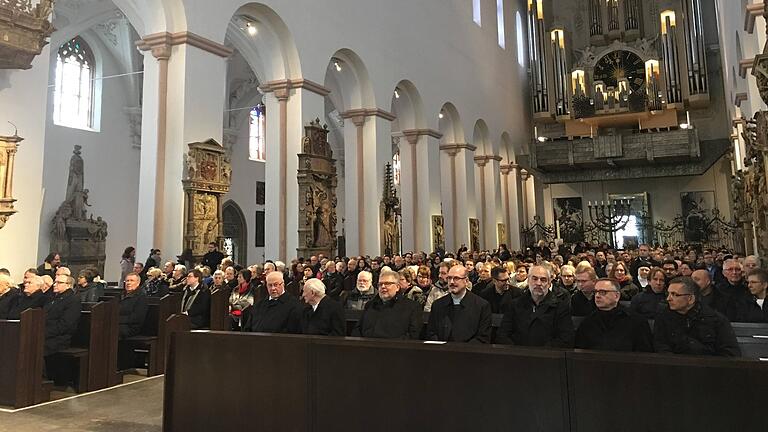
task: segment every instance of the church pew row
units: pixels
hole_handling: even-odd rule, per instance
[[[574,350],[545,350],[494,345],[452,344],[435,345],[422,342],[220,332],[184,332],[171,336],[165,382],[163,426],[164,431],[253,430],[338,430],[342,431],[441,430],[643,431],[654,430],[760,430],[764,428],[763,390],[768,387],[768,363],[742,359],[724,359],[636,353],[617,353]],[[425,413],[429,404],[458,404],[457,408]],[[251,368],[243,375],[241,365],[263,364],[266,357],[270,367]],[[664,409],[659,409],[659,392],[664,392]],[[398,401],[395,405],[381,403],[385,401]],[[467,368],[468,364],[483,366]]]
[[[75,390],[79,392],[98,390],[121,383],[121,376],[117,372],[117,345],[119,322],[119,304],[114,301],[104,301],[96,303],[83,303],[77,330],[72,339],[71,347],[54,354],[50,363],[51,372],[56,378],[73,379]]]
[[[181,305],[181,295],[175,294],[169,294],[161,298],[157,297],[149,297],[149,302],[147,314],[143,327],[138,335],[121,341],[119,347],[121,359],[128,358],[127,363],[121,362],[121,367],[132,367],[134,354],[139,354],[146,356],[147,376],[154,376],[164,372],[167,325],[167,321],[171,315],[180,311]]]
[[[45,326],[44,310],[40,309],[30,309],[21,313],[20,320],[0,320],[0,368],[0,405],[20,408],[47,401],[50,397],[50,387],[43,384],[43,361]]]

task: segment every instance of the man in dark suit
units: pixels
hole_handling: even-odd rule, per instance
[[[427,340],[485,343],[490,343],[491,329],[491,306],[486,300],[467,290],[468,283],[467,268],[458,264],[449,270],[448,278],[449,294],[435,301],[432,306],[427,327]],[[493,285],[488,288],[493,289]]]
[[[243,331],[277,333],[300,333],[301,318],[300,320],[301,306],[298,299],[285,291],[284,275],[280,272],[270,272],[266,278],[266,288],[269,295],[244,311]]]
[[[119,308],[119,338],[123,339],[137,335],[141,330],[144,324],[148,309],[148,302],[146,294],[140,288],[140,277],[137,273],[133,272],[126,275],[124,283],[124,292],[121,296]]]
[[[74,280],[71,276],[59,275],[55,280],[53,287],[54,296],[44,305],[46,322],[45,326],[46,332],[44,354],[47,357],[70,347],[72,338],[77,329],[81,313],[81,306],[80,297],[73,291]],[[41,286],[43,282],[38,275],[33,282]]]
[[[49,300],[53,295],[50,297],[43,292],[44,283],[42,278],[27,270],[24,275],[23,290],[14,297],[9,300],[7,319],[16,320],[20,319],[20,315],[24,310],[32,308],[42,308]]]
[[[576,333],[575,343],[577,348],[616,351],[630,351],[653,352],[653,338],[648,321],[644,318],[631,312],[619,303],[621,295],[620,286],[615,280],[604,278],[596,281],[594,289],[594,299],[597,309],[583,320]]]
[[[14,286],[11,277],[5,274],[0,274],[0,319],[7,319],[12,304],[17,300],[16,298],[19,294],[19,290]]]
[[[336,267],[335,262],[329,260],[325,265],[325,272],[322,278],[322,281],[327,289],[326,291],[327,295],[334,299],[338,300],[340,295],[344,288],[344,277],[336,271]]]
[[[210,293],[202,284],[202,272],[197,269],[193,269],[187,274],[186,281],[187,284],[183,291],[181,306],[181,313],[188,315],[190,319],[191,328],[194,329],[208,328],[210,324]]]
[[[481,292],[473,290],[473,293],[477,294],[490,303],[492,313],[504,313],[512,300],[522,295],[522,290],[510,284],[510,276],[505,267],[501,266],[496,266],[491,271],[491,282],[487,284],[486,288]]]
[[[218,246],[216,242],[211,242],[208,246],[208,252],[203,256],[202,263],[203,266],[207,266],[213,272],[218,269],[221,262],[225,257],[223,253],[218,250]]]
[[[524,346],[549,346],[563,348],[572,348],[574,344],[574,330],[569,308],[569,299],[565,297],[558,297],[551,289],[552,276],[548,268],[538,265],[533,265],[528,273],[528,289],[522,296],[515,299],[505,313],[502,322],[498,335],[498,342]]]
[[[395,271],[383,269],[380,274],[378,286],[378,295],[366,303],[363,311],[356,327],[353,331],[353,336],[392,339],[419,339],[423,322],[421,305],[417,302],[404,297],[399,291],[398,283],[400,275]]]
[[[315,335],[338,336],[345,336],[345,321],[343,308],[340,303],[325,295],[325,285],[319,279],[313,278],[306,281],[302,293],[302,298],[307,305],[302,312],[301,319],[301,329],[303,334]]]

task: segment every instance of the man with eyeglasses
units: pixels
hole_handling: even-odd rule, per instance
[[[70,347],[72,337],[77,330],[81,312],[81,305],[80,296],[73,291],[74,277],[63,275],[57,275],[53,287],[54,296],[44,306],[46,321],[46,334],[44,356],[49,356]]]
[[[550,290],[552,275],[548,268],[540,265],[533,265],[528,273],[528,290],[512,302],[504,315],[498,335],[498,342],[524,346],[541,346],[565,348],[572,348],[574,344],[574,330],[570,312],[569,300],[558,296]]]
[[[654,326],[654,344],[657,352],[679,354],[725,356],[740,357],[741,353],[733,330],[727,318],[709,307],[698,302],[699,288],[691,277],[679,277],[672,280],[667,290],[668,309],[657,315]]]
[[[286,292],[283,273],[274,271],[268,274],[266,278],[266,287],[268,296],[262,299],[244,312],[243,331],[274,333],[301,333],[301,304],[296,297]]]
[[[415,301],[405,298],[399,291],[399,281],[400,275],[395,271],[383,269],[380,274],[378,285],[378,295],[366,303],[360,318],[352,334],[356,336],[372,338],[397,339],[419,339],[423,323],[421,306]]]
[[[594,312],[596,308],[594,297],[595,284],[598,278],[596,270],[589,266],[581,266],[576,271],[574,278],[574,283],[578,289],[570,296],[571,316],[587,316]]]
[[[203,273],[197,268],[190,271],[185,278],[186,284],[183,290],[181,306],[181,313],[189,316],[192,329],[198,329],[207,328],[210,324],[210,294],[208,290],[202,283]]]
[[[20,319],[20,314],[24,311],[31,308],[41,308],[49,301],[50,297],[45,295],[43,291],[44,283],[42,277],[38,276],[34,273],[35,269],[31,269],[24,273],[24,277],[22,285],[23,289],[13,298],[9,300],[7,319],[14,320]]]
[[[619,303],[621,296],[619,283],[613,279],[601,278],[594,283],[594,302],[597,309],[583,320],[576,332],[575,344],[576,348],[613,351],[648,352],[653,352],[653,339],[650,327],[647,320],[633,313]]]
[[[491,333],[491,310],[489,302],[467,290],[469,283],[465,266],[458,265],[451,268],[447,277],[450,294],[439,299],[433,303],[427,327],[427,340],[458,342],[490,343]]]
[[[723,267],[723,274],[726,279],[715,285],[720,297],[719,301],[716,305],[717,311],[726,315],[729,304],[737,303],[743,301],[744,297],[748,297],[749,292],[743,276],[742,266],[738,259],[733,258],[725,260]]]
[[[514,299],[522,295],[522,290],[510,284],[510,277],[505,267],[498,266],[491,269],[491,281],[483,291],[477,293],[490,304],[492,313],[504,313]]]

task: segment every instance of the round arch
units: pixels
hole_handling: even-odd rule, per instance
[[[415,85],[409,80],[401,80],[396,86],[393,92],[391,103],[391,112],[397,117],[392,123],[392,132],[413,129],[418,129],[427,128],[426,123],[421,95]]]
[[[238,264],[243,264],[247,263],[247,223],[243,212],[239,205],[233,200],[228,200],[222,205],[223,223],[223,232],[225,244],[225,248],[231,248],[230,254],[233,260]]]
[[[477,147],[477,154],[481,156],[485,156],[492,155],[492,149],[490,145],[489,137],[489,133],[487,125],[484,120],[480,119],[476,121],[473,132],[473,137],[472,144]]]
[[[353,51],[346,47],[335,52],[329,61],[326,69],[324,85],[332,91],[328,96],[339,111],[344,111],[352,109],[377,107],[373,89],[367,68],[361,58]]]
[[[450,144],[457,143],[465,143],[466,139],[460,115],[454,104],[450,102],[446,102],[442,107],[438,116],[438,126],[439,130],[443,135],[442,142]]]

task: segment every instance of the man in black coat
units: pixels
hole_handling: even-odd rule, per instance
[[[545,267],[538,265],[533,265],[528,273],[528,290],[520,297],[514,300],[510,307],[504,315],[498,335],[498,342],[524,346],[547,346],[565,348],[572,348],[574,344],[574,331],[568,300],[557,296],[550,290],[552,279],[550,271]]]
[[[764,323],[768,322],[768,302],[765,301],[768,296],[768,272],[760,268],[756,268],[747,274],[747,286],[750,293],[733,299],[727,306],[727,316],[731,321],[744,322]]]
[[[464,266],[456,265],[449,270],[448,279],[449,290],[450,294],[435,301],[432,306],[427,327],[427,340],[459,342],[490,343],[491,331],[491,306],[486,300],[467,290],[468,282],[467,270]]]
[[[23,290],[15,296],[9,299],[9,309],[7,315],[7,319],[16,320],[20,319],[20,315],[24,310],[32,308],[41,308],[49,301],[52,296],[47,296],[43,291],[44,283],[42,277],[28,271],[24,275]]]
[[[344,288],[343,282],[345,278],[336,271],[336,265],[334,261],[329,260],[325,265],[325,273],[323,274],[322,281],[326,288],[326,294],[337,301]]]
[[[576,332],[575,344],[576,348],[615,351],[630,351],[653,352],[653,339],[650,327],[647,320],[633,313],[618,303],[621,297],[620,286],[615,280],[605,278],[598,280],[595,284],[595,302],[597,309],[583,320]]]
[[[353,336],[357,336],[373,338],[398,339],[419,339],[423,322],[422,308],[418,302],[405,298],[398,290],[399,273],[391,270],[381,270],[378,287],[378,295],[366,303],[362,314],[353,332]]]
[[[217,270],[222,260],[226,257],[223,253],[218,250],[218,246],[216,242],[211,242],[208,246],[208,251],[203,257],[202,261],[202,265],[210,268],[212,274],[216,269]]]
[[[124,292],[121,297],[119,307],[119,338],[123,339],[138,335],[144,324],[148,309],[148,301],[147,297],[143,291],[139,289],[140,283],[140,277],[137,273],[133,272],[126,275],[124,286]]]
[[[303,334],[314,335],[337,336],[345,337],[345,318],[342,305],[338,302],[325,295],[325,286],[319,279],[313,278],[306,281],[302,293],[302,298],[306,304],[301,316],[301,330]]]
[[[202,285],[202,273],[199,269],[194,269],[187,274],[186,281],[187,284],[183,291],[181,306],[181,313],[188,315],[190,319],[191,329],[197,329],[208,328],[210,324],[210,293],[207,288]]]
[[[653,268],[649,274],[649,283],[646,290],[634,296],[631,301],[630,308],[633,312],[647,319],[653,320],[659,312],[664,310],[664,304],[666,296],[665,290],[666,286],[666,277],[663,271],[657,268]]]
[[[12,305],[17,301],[17,297],[19,294],[19,290],[14,286],[11,277],[5,274],[0,274],[0,319],[4,320],[7,319]]]
[[[595,284],[597,280],[597,272],[591,267],[586,266],[578,269],[574,276],[575,283],[577,290],[570,296],[571,316],[587,316],[597,310],[594,297]]]
[[[267,296],[244,311],[243,331],[277,333],[301,333],[301,305],[296,297],[286,292],[283,274],[279,272],[272,272],[267,275],[266,282]]]
[[[716,310],[723,314],[727,314],[729,305],[744,301],[744,297],[748,297],[749,293],[743,276],[743,272],[741,264],[737,259],[727,259],[723,265],[723,274],[725,279],[716,285],[718,292],[719,300],[715,306]]]
[[[493,314],[504,313],[514,299],[522,295],[522,290],[510,284],[510,277],[505,267],[501,266],[496,266],[491,271],[491,281],[482,292],[473,291],[489,303]]]
[[[667,291],[668,309],[657,316],[654,325],[654,343],[656,352],[695,355],[733,356],[738,358],[741,354],[734,331],[726,317],[697,301],[698,287],[690,277],[678,277],[671,281]]]
[[[71,276],[59,275],[55,280],[53,287],[54,296],[44,306],[46,322],[45,326],[46,334],[43,355],[47,357],[71,346],[71,340],[77,329],[81,313],[81,304],[80,297],[73,291],[74,280]],[[42,285],[42,280],[34,282]],[[38,277],[34,279],[42,279]]]

